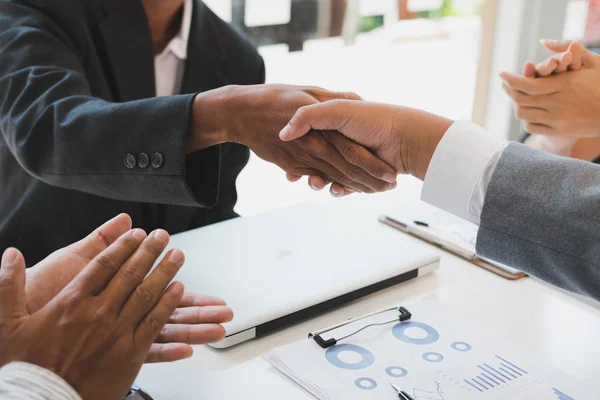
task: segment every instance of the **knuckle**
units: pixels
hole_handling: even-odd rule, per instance
[[[346,92],[343,97],[347,100],[362,100],[361,96],[354,92]]]
[[[351,145],[347,145],[349,146],[345,146],[342,150],[342,156],[349,162],[353,164],[358,162],[360,158],[360,152],[357,146]]]
[[[138,286],[134,292],[137,299],[143,304],[149,305],[153,305],[155,302],[156,297],[153,293],[153,292],[147,289],[146,287],[142,286]]]
[[[146,319],[146,326],[150,332],[160,332],[163,336],[167,333],[165,332],[164,331],[163,326],[155,315],[150,314]]]
[[[144,242],[143,249],[147,252],[151,253],[153,256],[158,257],[162,252],[166,246],[165,244],[156,239],[152,239],[154,240],[147,240]]]
[[[356,167],[351,167],[346,175],[349,179],[353,181],[357,181],[362,175],[361,173],[362,171],[360,168]]]
[[[343,186],[347,186],[351,185],[352,181],[347,177],[343,175],[340,175],[334,179],[334,181]]]
[[[300,121],[304,121],[310,118],[310,109],[307,105],[302,107],[298,108],[295,114],[294,119]]]
[[[92,319],[94,326],[101,327],[106,327],[111,325],[114,321],[114,313],[107,307],[102,306],[96,310],[93,314]]]
[[[119,269],[119,274],[127,280],[127,281],[132,282],[137,282],[139,279],[139,275],[136,271],[133,265],[128,267]]]
[[[116,272],[116,270],[120,267],[119,263],[115,260],[113,256],[106,254],[100,254],[96,259],[96,263],[102,268],[110,272]]]

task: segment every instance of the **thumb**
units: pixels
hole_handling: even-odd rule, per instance
[[[536,67],[532,62],[527,62],[525,65],[524,72],[524,76],[527,78],[534,78],[537,76],[537,72]]]
[[[352,115],[349,111],[350,107],[349,105],[355,101],[351,100],[332,100],[303,107],[298,110],[287,125],[282,130],[279,135],[281,140],[286,141],[291,141],[300,138],[312,130],[339,130],[345,126],[352,117]]]
[[[596,54],[585,48],[578,42],[573,42],[569,47],[569,51],[573,56],[573,60],[570,65],[568,69],[575,71],[579,70],[583,67],[591,67],[596,63],[598,59]]]
[[[541,39],[540,42],[544,47],[551,51],[558,53],[567,51],[572,42],[568,40],[564,41],[545,39]]]
[[[10,248],[3,253],[0,269],[0,319],[3,320],[19,318],[28,314],[26,308],[25,283],[26,269],[24,257],[18,249]]]

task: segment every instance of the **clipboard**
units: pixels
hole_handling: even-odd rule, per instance
[[[519,271],[513,269],[480,257],[473,251],[460,246],[456,244],[438,237],[431,233],[421,229],[416,229],[406,223],[400,221],[388,215],[384,215],[379,218],[382,223],[419,239],[425,242],[464,259],[477,266],[509,280],[518,280],[528,276],[526,273]]]

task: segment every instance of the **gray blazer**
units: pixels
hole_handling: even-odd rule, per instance
[[[600,165],[556,156],[513,143],[509,145],[501,157],[488,187],[483,209],[477,243],[477,252],[483,256],[514,266],[539,278],[566,289],[600,300]]]

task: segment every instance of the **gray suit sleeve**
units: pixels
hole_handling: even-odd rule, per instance
[[[562,288],[600,300],[600,165],[551,155],[513,142],[508,146],[500,158],[488,187],[483,208],[477,243],[477,252],[483,256],[513,266]]]

